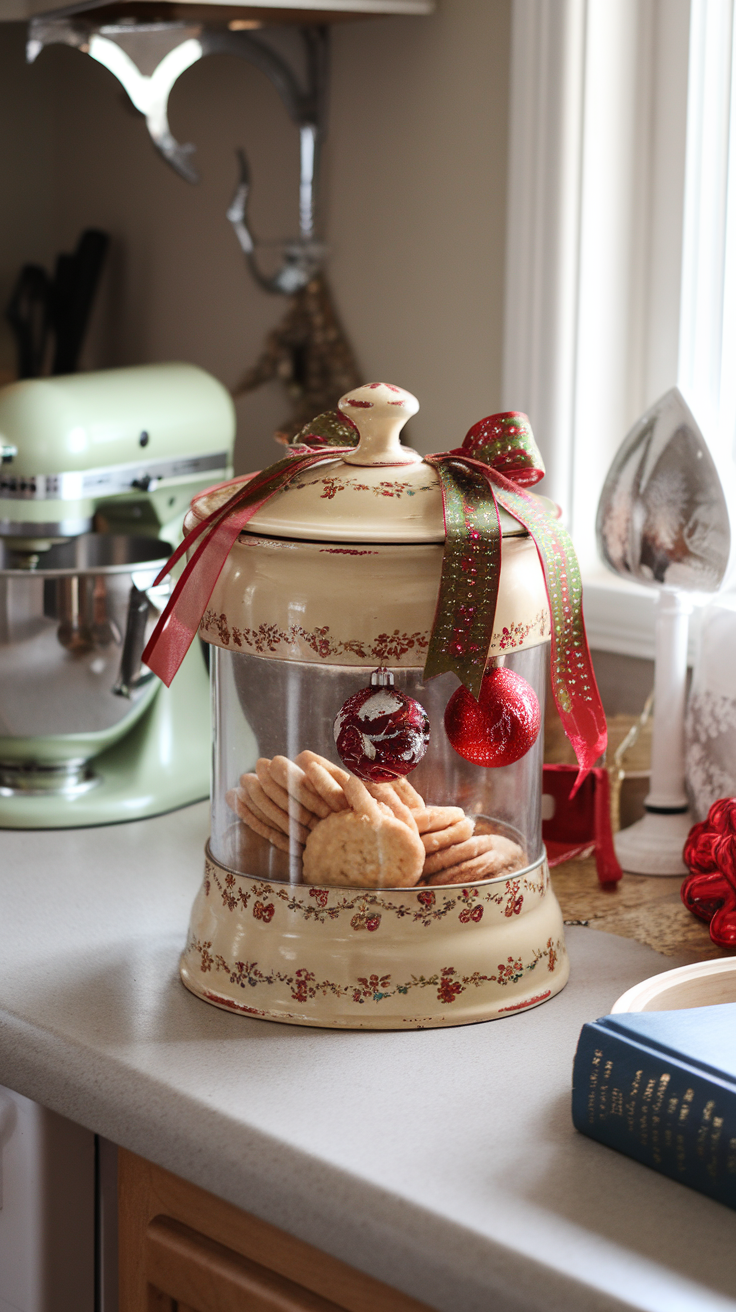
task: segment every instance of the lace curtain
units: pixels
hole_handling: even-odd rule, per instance
[[[704,819],[712,802],[720,798],[736,796],[736,596],[726,595],[707,607],[702,614],[700,650],[694,667],[686,720],[686,762],[687,784],[692,811],[696,819]]]

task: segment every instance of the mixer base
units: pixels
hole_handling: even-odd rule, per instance
[[[99,783],[99,778],[90,765],[84,762],[70,762],[60,765],[0,763],[0,798],[39,796],[47,799],[52,796],[61,796],[67,799],[88,791]]]
[[[86,827],[147,818],[208,798],[211,746],[209,681],[197,643],[188,653],[170,690],[162,685],[148,710],[125,738],[86,765],[74,764],[63,776],[51,767],[27,766],[0,767],[0,828],[37,829]]]

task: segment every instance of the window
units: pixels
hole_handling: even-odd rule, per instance
[[[591,645],[628,654],[653,655],[653,593],[616,579],[599,563],[595,543],[595,512],[605,472],[631,424],[660,395],[677,382],[693,407],[723,469],[730,460],[736,435],[736,90],[732,99],[735,0],[513,0],[512,80],[504,390],[504,405],[528,411],[549,471],[544,490],[562,504],[578,549],[586,585],[586,609]]]

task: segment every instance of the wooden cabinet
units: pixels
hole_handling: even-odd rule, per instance
[[[119,1220],[120,1312],[430,1312],[423,1305],[170,1173],[122,1149],[119,1153]]]

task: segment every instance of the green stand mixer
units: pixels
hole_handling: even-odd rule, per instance
[[[164,364],[22,381],[0,390],[0,827],[35,829],[97,825],[155,815],[206,797],[209,793],[210,747],[209,677],[200,644],[194,644],[174,685],[168,690],[141,663],[142,650],[168,597],[170,582],[154,586],[156,576],[181,535],[181,525],[191,499],[207,487],[230,478],[235,421],[231,397],[215,379],[194,365]]]

